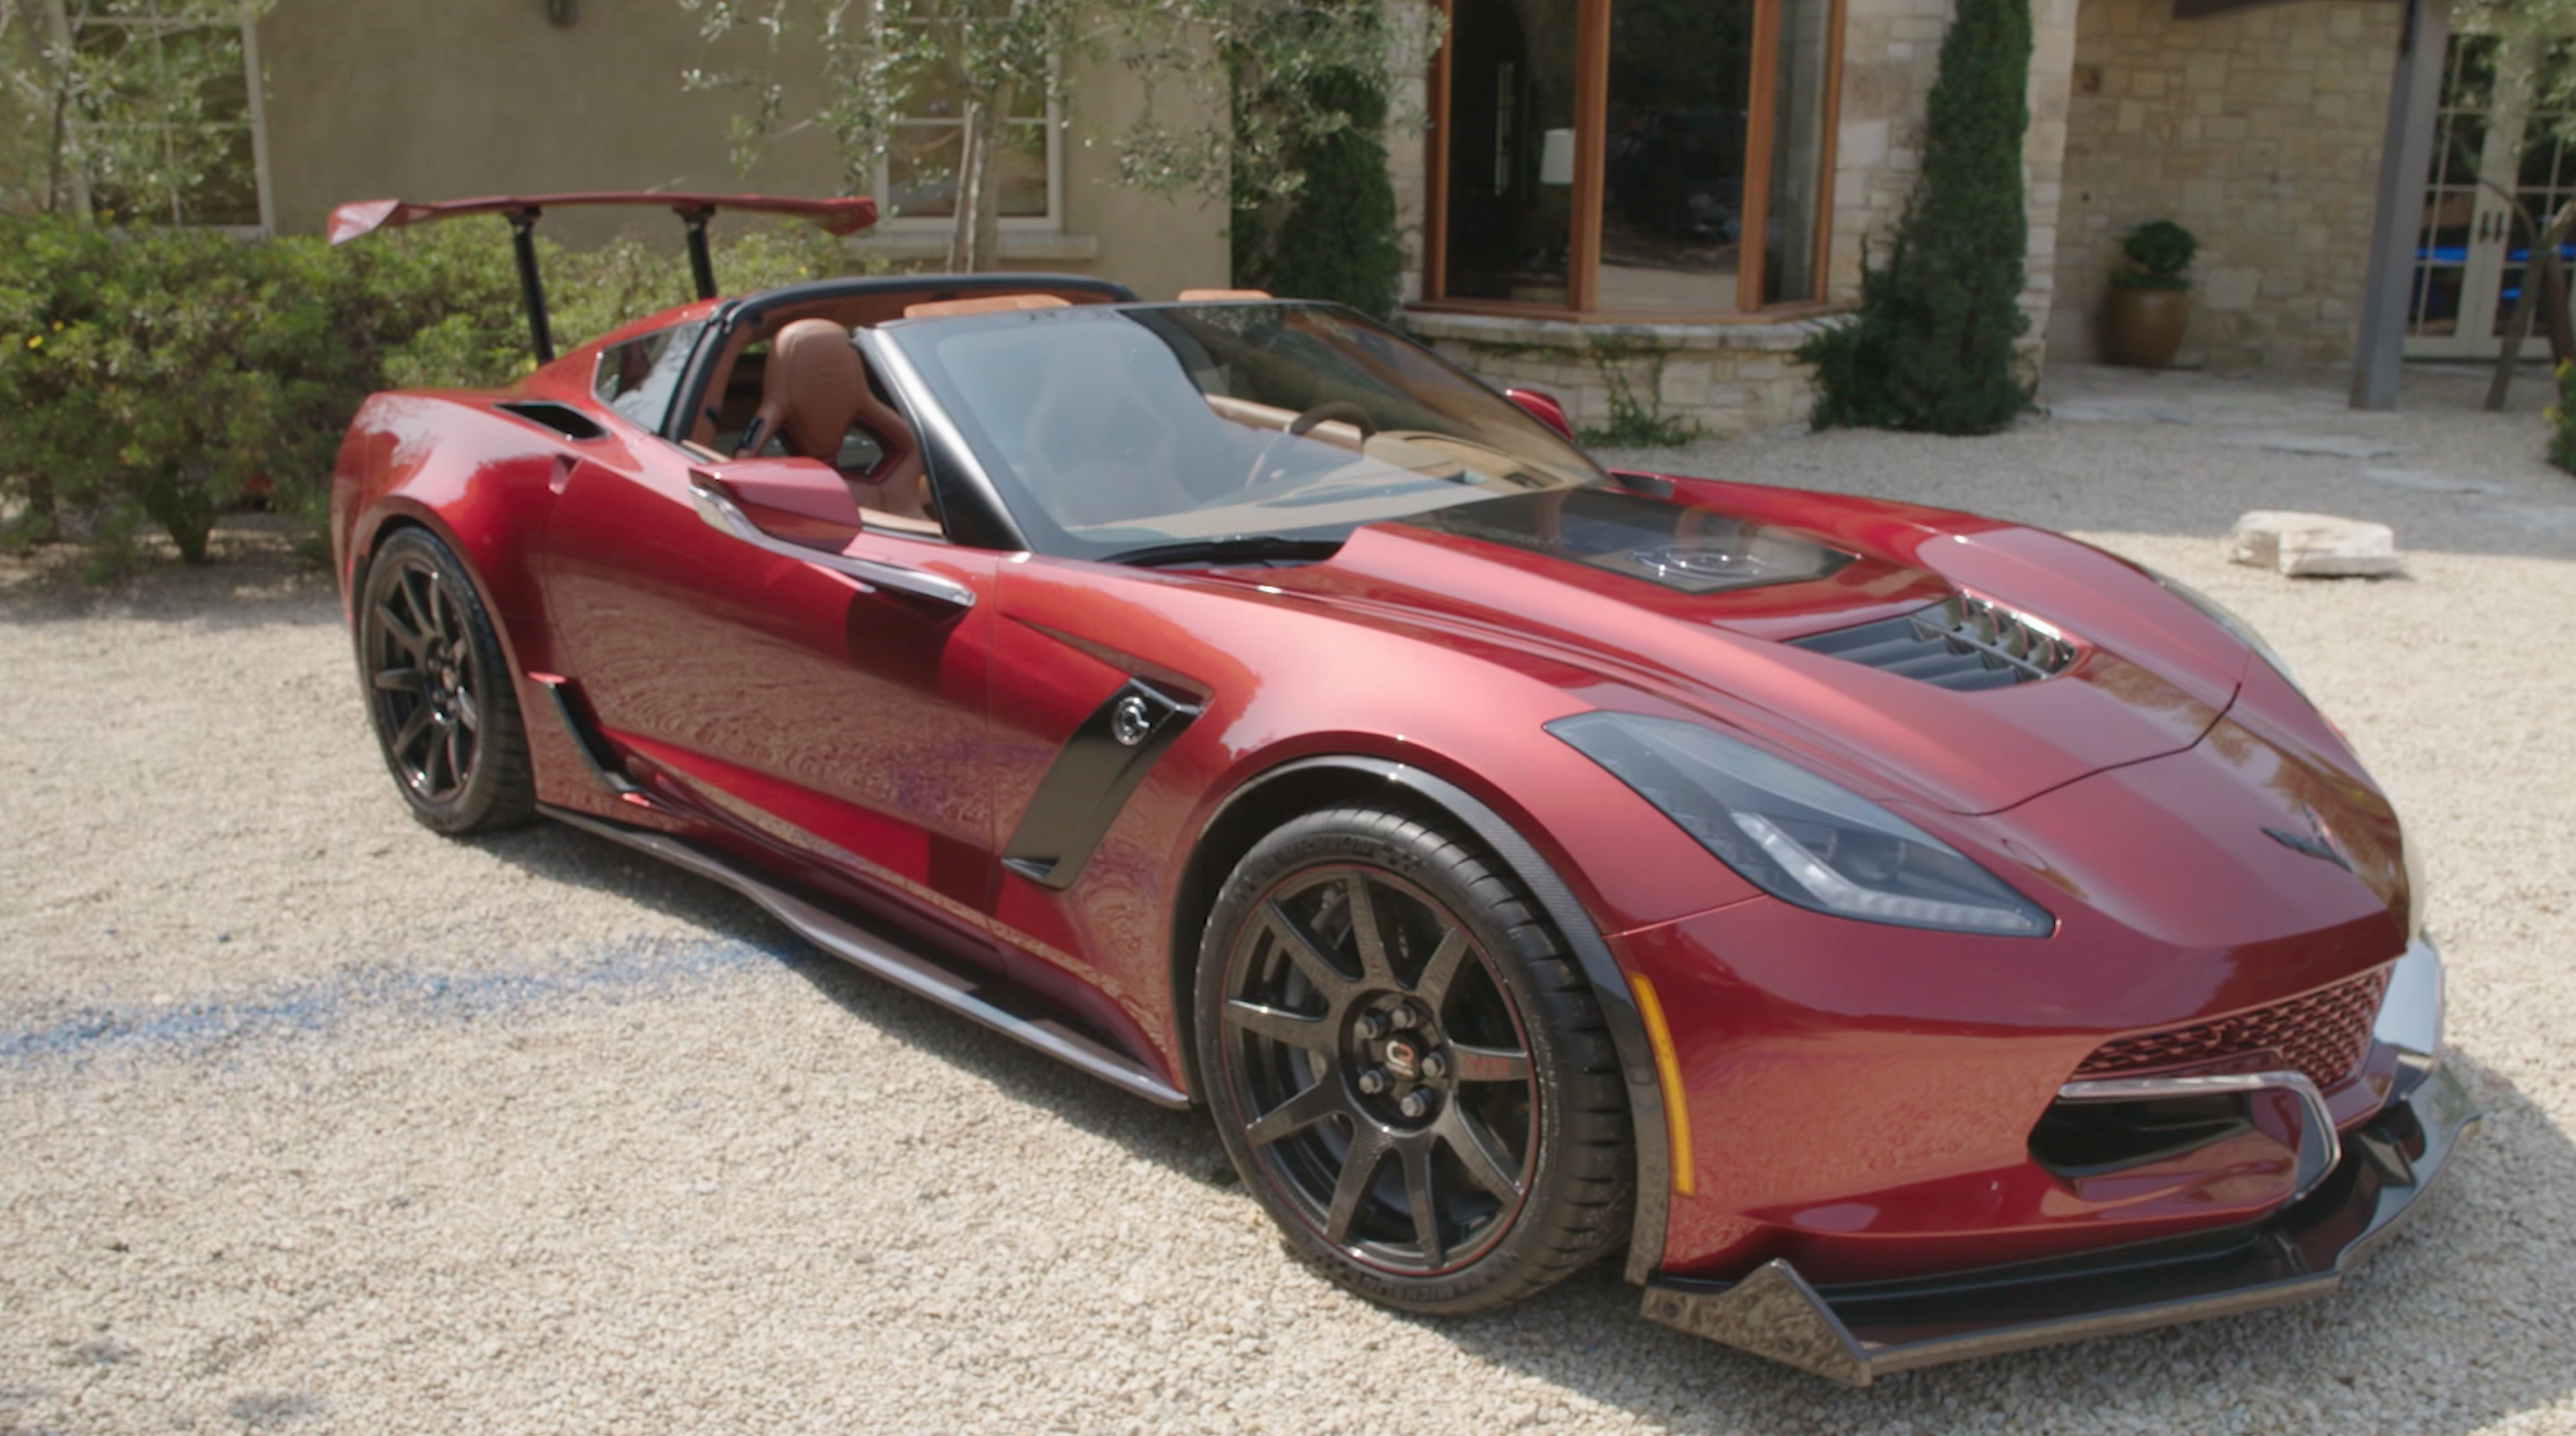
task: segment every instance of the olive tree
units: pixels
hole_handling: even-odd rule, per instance
[[[0,206],[87,218],[101,210],[148,222],[176,220],[175,205],[163,201],[198,188],[227,161],[222,145],[212,139],[210,99],[243,76],[240,27],[265,13],[274,0],[0,0],[0,152],[11,160],[0,175]]]
[[[1402,0],[1391,11],[1376,0],[681,0],[710,40],[748,31],[760,38],[767,59],[755,68],[685,73],[692,88],[732,88],[749,95],[748,107],[734,117],[736,164],[746,169],[786,130],[818,125],[834,136],[852,193],[869,189],[907,98],[926,85],[954,94],[960,105],[961,144],[954,161],[957,199],[947,262],[960,271],[987,267],[995,257],[1001,194],[995,163],[1009,118],[1036,96],[1061,102],[1066,68],[1077,60],[1116,65],[1145,97],[1138,118],[1111,139],[1121,181],[1150,193],[1229,200],[1239,220],[1295,198],[1317,154],[1352,133],[1373,144],[1385,123],[1389,54],[1421,54],[1438,21],[1430,6]],[[778,60],[790,52],[820,55],[826,94],[812,111],[793,115]],[[1392,234],[1392,199],[1359,210]]]

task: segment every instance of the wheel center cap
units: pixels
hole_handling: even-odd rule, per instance
[[[1383,1050],[1383,1059],[1389,1072],[1402,1081],[1414,1081],[1419,1075],[1419,1050],[1411,1043],[1401,1038],[1387,1041]]]

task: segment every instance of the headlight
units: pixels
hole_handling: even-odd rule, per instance
[[[2255,652],[2303,697],[2307,696],[2284,659],[2250,624],[2214,599],[2186,583],[2151,569],[2142,570],[2170,592],[2188,603]]]
[[[1946,844],[1860,797],[1776,757],[1694,723],[1595,711],[1550,722],[1546,728],[1631,787],[1732,869],[1776,897],[1818,911],[1880,923],[2001,935],[2045,936],[2055,920]]]

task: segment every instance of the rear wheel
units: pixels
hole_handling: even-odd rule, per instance
[[[1196,990],[1198,1051],[1210,1102],[1234,1164],[1300,1253],[1348,1289],[1405,1310],[1457,1314],[1493,1309],[1545,1288],[1620,1242],[1634,1202],[1629,1118],[1614,1051],[1587,983],[1554,932],[1488,861],[1437,828],[1398,812],[1355,806],[1300,817],[1254,845],[1222,890],[1203,943]]]
[[[358,658],[379,747],[416,819],[446,834],[486,831],[522,824],[534,814],[534,794],[524,734],[508,670],[494,629],[456,555],[433,534],[405,528],[380,545],[366,571],[357,624]]]

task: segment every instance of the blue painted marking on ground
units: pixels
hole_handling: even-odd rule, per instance
[[[0,1032],[0,1066],[22,1066],[51,1059],[81,1061],[119,1050],[182,1053],[296,1034],[325,1034],[360,1013],[394,1011],[429,1020],[471,1020],[561,1000],[706,982],[779,963],[797,965],[811,952],[768,949],[736,939],[642,939],[600,947],[574,966],[546,971],[428,972],[389,968],[359,969],[242,1001],[86,1009],[46,1025]]]

